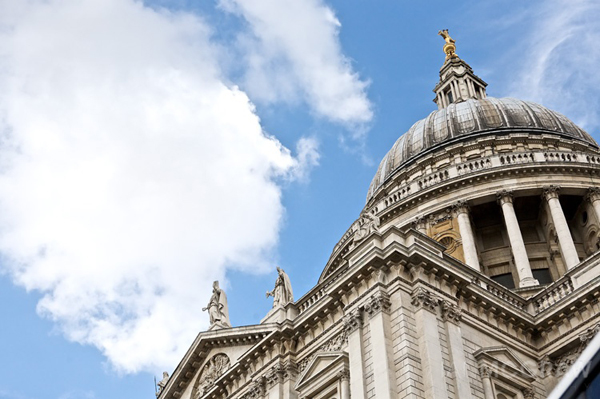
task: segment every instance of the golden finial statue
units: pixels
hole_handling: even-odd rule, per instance
[[[443,49],[443,50],[446,54],[446,61],[451,58],[456,58],[458,57],[455,52],[456,48],[455,44],[455,40],[451,38],[448,32],[448,29],[444,29],[439,31],[438,34],[443,37],[446,43],[444,44]]]

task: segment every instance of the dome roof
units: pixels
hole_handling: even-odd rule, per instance
[[[443,143],[459,137],[483,132],[500,133],[504,130],[527,129],[531,133],[557,133],[587,142],[597,147],[596,143],[590,135],[563,115],[536,103],[510,98],[498,98],[487,97],[483,99],[471,99],[461,102],[451,104],[444,108],[434,111],[426,118],[418,121],[404,134],[396,141],[392,148],[383,159],[371,183],[367,197],[367,203],[381,185],[399,169],[422,153]]]

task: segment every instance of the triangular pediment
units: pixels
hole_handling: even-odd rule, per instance
[[[348,368],[348,353],[341,351],[336,351],[332,352],[321,352],[315,355],[313,359],[308,364],[298,379],[296,385],[296,390],[301,390],[303,386],[309,384],[318,378],[322,379]]]
[[[227,354],[229,367],[239,366],[239,361],[276,330],[274,325],[262,325],[237,327],[200,332],[197,337],[169,379],[158,399],[181,396],[183,392],[191,389],[202,368],[211,357],[217,354]]]
[[[506,347],[490,347],[486,348],[482,348],[474,353],[475,358],[482,367],[484,365],[490,367],[491,371],[497,373],[501,370],[503,374],[507,374],[519,377],[527,381],[533,381],[535,378],[532,372],[525,364],[513,351]]]

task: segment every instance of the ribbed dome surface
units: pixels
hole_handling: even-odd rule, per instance
[[[471,99],[463,102],[452,104],[445,108],[434,111],[426,118],[418,121],[404,134],[399,138],[381,162],[378,170],[372,181],[367,197],[367,203],[377,190],[393,173],[418,155],[439,144],[461,136],[487,131],[494,131],[517,128],[539,130],[540,134],[551,131],[562,134],[597,145],[590,135],[563,115],[536,103],[510,98],[496,98],[488,97],[480,100]]]

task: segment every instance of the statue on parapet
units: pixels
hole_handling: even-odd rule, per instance
[[[273,307],[274,308],[287,305],[288,303],[293,302],[293,293],[290,281],[288,276],[283,269],[277,266],[278,276],[276,280],[274,289],[271,291],[267,291],[266,296],[268,299],[271,295],[274,298]]]
[[[162,380],[157,383],[158,389],[156,393],[156,396],[160,396],[159,395],[164,389],[169,379],[169,373],[165,371],[164,370]]]
[[[201,309],[204,311],[208,311],[210,320],[210,325],[209,330],[225,328],[230,328],[231,326],[229,319],[227,299],[224,290],[220,289],[218,280],[213,282],[213,293],[207,306]]]
[[[442,36],[446,42],[443,48],[443,50],[446,54],[446,60],[450,59],[451,58],[456,58],[458,57],[455,52],[456,50],[455,40],[451,38],[448,32],[448,30],[449,29],[439,30],[438,35]]]

